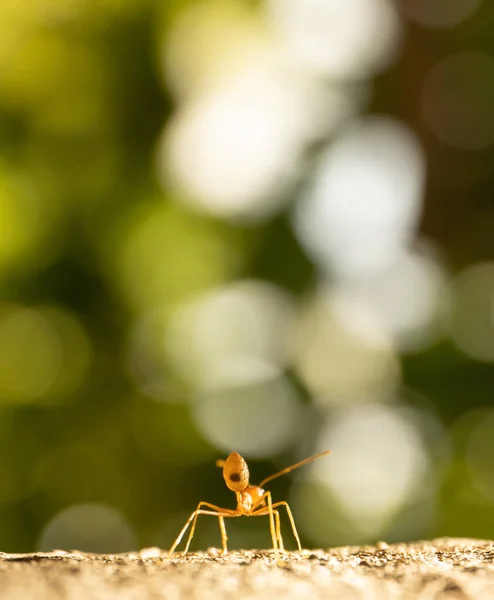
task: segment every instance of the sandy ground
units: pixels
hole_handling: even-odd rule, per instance
[[[388,545],[382,542],[375,547],[347,547],[324,550],[307,550],[277,555],[269,551],[235,551],[223,556],[215,549],[168,559],[165,552],[157,548],[148,548],[135,553],[115,555],[99,555],[59,551],[31,554],[0,554],[0,600],[54,600],[63,599],[86,600],[180,600],[269,599],[274,600],[329,599],[336,600],[426,599],[437,600],[494,599],[494,542],[463,539],[439,539],[433,541]]]

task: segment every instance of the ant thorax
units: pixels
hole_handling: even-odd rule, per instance
[[[248,513],[254,509],[260,506],[265,506],[266,502],[263,498],[265,491],[258,486],[250,485],[240,492],[241,504],[244,513]]]

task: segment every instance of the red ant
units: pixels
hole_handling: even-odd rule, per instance
[[[257,516],[269,515],[271,536],[274,550],[285,551],[281,534],[279,511],[274,509],[281,506],[285,506],[299,550],[302,549],[292,513],[286,501],[280,501],[273,504],[270,491],[264,491],[263,486],[268,482],[295,469],[330,453],[330,451],[325,451],[310,457],[284,469],[264,479],[258,486],[249,484],[250,475],[247,463],[244,458],[235,452],[231,453],[226,460],[217,460],[216,465],[223,468],[223,476],[227,487],[236,494],[237,506],[234,510],[220,507],[201,501],[194,512],[189,517],[169,551],[169,556],[171,557],[191,523],[192,525],[184,552],[186,555],[195,531],[196,523],[199,515],[206,515],[218,517],[222,541],[223,553],[227,553],[227,536],[224,521],[224,517]],[[202,510],[203,506],[211,510]]]

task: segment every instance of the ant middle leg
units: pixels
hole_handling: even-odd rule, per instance
[[[261,500],[262,503],[267,502],[267,506],[263,506],[259,508],[255,508],[252,512],[248,513],[251,516],[269,515],[270,534],[272,539],[273,549],[276,553],[280,548],[279,543],[279,539],[281,536],[279,522],[279,514],[276,518],[276,526],[275,523],[275,511],[273,511],[273,506],[271,492],[267,491],[264,494]],[[283,549],[283,545],[281,542],[281,549]]]

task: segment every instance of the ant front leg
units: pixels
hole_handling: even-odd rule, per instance
[[[223,554],[226,554],[228,551],[227,546],[227,542],[228,538],[226,532],[226,530],[223,516],[218,516],[220,531],[221,532],[222,544]]]
[[[184,552],[186,554],[190,545],[190,543],[194,535],[197,521],[199,514],[205,514],[199,511],[202,506],[218,511],[218,513],[223,512],[223,513],[228,512],[227,509],[223,509],[207,502],[201,501],[198,505],[195,512],[195,516],[193,520],[191,529]],[[222,547],[225,554],[227,551],[227,539],[226,531],[224,523],[222,516],[218,515],[220,531],[222,542]]]
[[[204,502],[200,502],[197,508],[190,516],[183,527],[172,546],[169,552],[169,557],[171,557],[182,539],[182,538],[192,521],[193,524],[183,554],[186,554],[190,545],[193,536],[195,531],[196,522],[199,515],[218,516],[222,541],[223,551],[227,552],[227,538],[223,518],[233,516],[233,512],[228,509],[223,509],[214,505]],[[205,506],[210,508],[217,512],[205,510],[201,510],[200,506]]]

